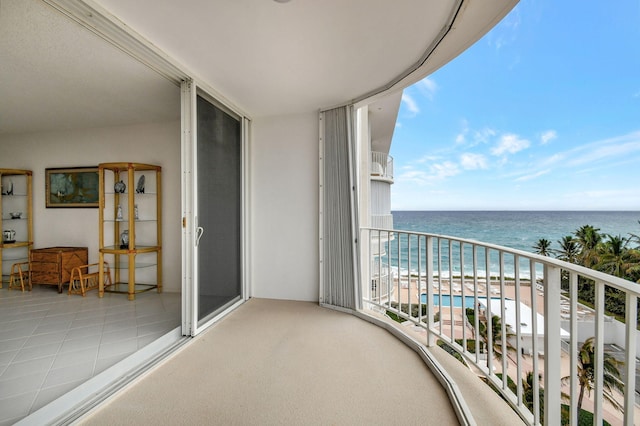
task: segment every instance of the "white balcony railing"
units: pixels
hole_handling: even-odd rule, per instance
[[[589,269],[554,259],[504,247],[451,237],[430,234],[368,228],[362,230],[362,242],[382,246],[370,251],[369,268],[363,275],[368,283],[363,290],[363,306],[367,309],[393,314],[403,320],[412,322],[431,346],[439,340],[452,348],[499,392],[528,424],[577,424],[580,388],[579,371],[589,372],[589,364],[580,365],[578,355],[584,341],[593,336],[595,359],[591,384],[594,390],[584,392],[582,409],[593,413],[594,424],[601,425],[603,418],[613,424],[633,425],[637,408],[635,404],[638,301],[640,285]],[[620,390],[607,391],[606,384],[612,376],[605,373],[603,363],[610,355],[619,360],[620,378],[612,379],[620,385]],[[605,314],[605,305],[615,300],[624,301],[627,321],[615,319]],[[591,309],[578,301],[578,287],[583,293],[592,287],[595,304]],[[381,298],[381,294],[393,296]]]
[[[371,227],[374,228],[389,229],[393,228],[393,214],[372,214],[371,217]]]
[[[393,180],[393,159],[390,155],[380,152],[371,152],[371,176],[381,179],[388,180]]]

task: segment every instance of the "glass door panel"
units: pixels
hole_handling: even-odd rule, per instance
[[[195,240],[196,248],[197,322],[198,326],[241,298],[242,294],[242,258],[241,254],[242,192],[242,141],[241,120],[231,115],[202,96],[197,95],[196,106],[197,127],[196,158],[196,207],[195,211],[196,231]]]

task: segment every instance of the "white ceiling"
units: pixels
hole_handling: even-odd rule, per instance
[[[142,122],[178,120],[180,115],[180,92],[178,87],[38,0],[0,0],[0,133],[21,133],[130,124]]]
[[[398,91],[432,72],[454,57],[485,33],[514,6],[517,0],[464,0],[453,27],[417,71],[402,79],[434,45],[457,4],[455,0],[426,1],[422,0],[292,0],[286,4],[270,0],[192,0],[185,2],[170,0],[85,0],[89,5],[103,13],[111,14],[177,62],[187,74],[207,83],[252,117],[302,113],[341,104],[362,97],[399,80],[392,90]],[[179,88],[38,0],[0,0],[0,134],[80,127],[104,126],[179,118]]]

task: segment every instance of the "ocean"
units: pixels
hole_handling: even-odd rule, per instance
[[[533,247],[539,239],[544,238],[552,242],[551,249],[560,249],[559,241],[565,236],[571,235],[583,225],[590,225],[600,229],[601,234],[620,235],[627,238],[632,233],[640,236],[640,212],[624,211],[393,211],[394,229],[401,231],[423,232],[427,233],[460,238],[498,245],[529,252],[534,252]],[[399,269],[403,273],[416,273],[418,262],[417,253],[412,251],[411,266],[407,269],[407,248],[405,243],[401,243],[401,266],[398,268],[397,243],[392,243],[389,249],[391,267]],[[507,276],[513,276],[514,267],[513,258],[507,257],[505,261],[505,272]],[[452,267],[454,274],[459,274],[459,253],[453,250]],[[499,260],[496,253],[492,253],[490,261],[492,274],[499,270]],[[444,276],[448,268],[448,258],[446,244],[441,256]],[[472,269],[470,247],[466,247],[465,272]],[[484,252],[479,251],[478,265],[484,265]],[[522,265],[520,276],[527,279],[530,275]],[[542,266],[537,264],[535,276],[541,277]],[[421,260],[420,270],[425,271],[425,263]],[[436,258],[434,259],[433,270],[437,268]],[[406,237],[401,237],[400,241],[406,241]],[[479,272],[484,273],[482,267]]]
[[[559,249],[558,240],[567,235],[571,235],[581,226],[590,225],[600,229],[601,233],[629,237],[630,232],[640,236],[640,211],[634,211],[393,211],[394,229],[401,230],[423,232],[481,241],[526,251],[533,252],[533,247],[539,239],[544,238],[552,242],[552,249]]]

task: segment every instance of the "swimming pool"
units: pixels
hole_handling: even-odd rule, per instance
[[[473,308],[474,306],[475,300],[474,296],[465,296],[464,308]],[[442,307],[451,307],[451,295],[446,294],[442,296]],[[462,295],[453,295],[453,307],[462,307]],[[434,306],[440,306],[440,299],[441,295],[435,293],[433,296]],[[427,295],[423,293],[421,296],[421,303],[427,303]],[[486,297],[479,297],[478,299],[486,303]]]

